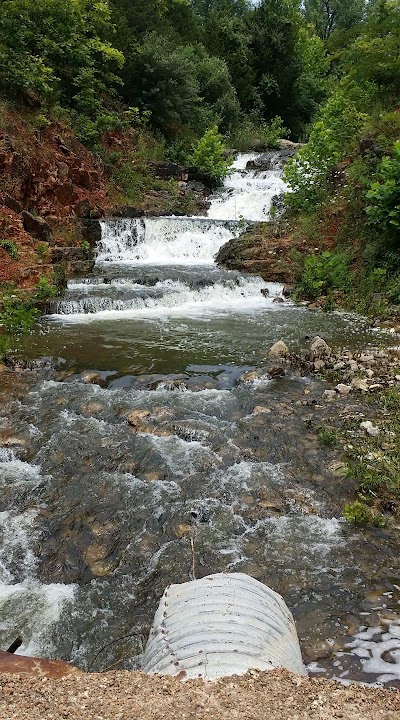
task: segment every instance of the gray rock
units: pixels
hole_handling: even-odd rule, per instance
[[[314,369],[317,371],[321,370],[326,367],[326,364],[324,360],[318,360],[314,361]]]
[[[311,361],[313,361],[330,357],[331,353],[331,349],[324,340],[320,336],[316,336],[313,340],[310,347],[310,357]]]
[[[351,383],[352,387],[357,390],[359,390],[363,392],[368,392],[369,387],[367,383],[366,379],[356,378],[354,378]]]
[[[334,390],[325,390],[323,394],[323,397],[328,400],[334,399],[337,395],[336,391]]]
[[[352,386],[350,385],[346,385],[342,383],[339,383],[335,388],[336,391],[341,395],[347,395],[351,392],[352,388]]]
[[[20,202],[13,197],[9,195],[6,194],[4,198],[4,204],[10,209],[15,212],[19,214],[21,214],[22,210],[22,206]]]
[[[379,435],[379,428],[373,425],[371,421],[365,421],[361,423],[360,424],[360,428],[366,431],[367,434],[371,436],[375,436]]]

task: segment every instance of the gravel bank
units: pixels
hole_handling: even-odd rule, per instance
[[[136,672],[110,672],[102,674],[73,675],[57,680],[38,677],[4,674],[0,674],[0,716],[1,720],[103,720],[164,720],[183,719],[187,720],[209,718],[217,720],[231,720],[236,718],[252,720],[330,720],[334,718],[345,720],[397,720],[400,716],[400,692],[380,689],[372,689],[354,685],[345,687],[332,681],[302,678],[280,669],[269,673],[251,672],[240,678],[226,678],[214,684],[192,681],[184,683],[172,678],[149,676]]]

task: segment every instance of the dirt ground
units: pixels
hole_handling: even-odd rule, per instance
[[[318,678],[310,679],[297,676],[283,670],[276,670],[270,673],[251,671],[242,678],[226,678],[216,683],[205,683],[201,681],[182,682],[175,678],[149,676],[136,672],[110,672],[102,674],[75,674],[55,681],[47,678],[7,674],[0,674],[0,716],[1,720],[98,720],[150,720],[197,719],[232,720],[238,718],[245,720],[330,720],[337,717],[346,720],[398,720],[400,716],[400,692],[368,688],[357,685],[345,687],[335,682]]]

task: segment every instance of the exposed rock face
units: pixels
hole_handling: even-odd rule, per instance
[[[19,214],[22,212],[22,206],[20,202],[10,195],[6,194],[4,198],[4,204],[10,209]]]
[[[33,215],[27,211],[23,211],[22,213],[24,229],[30,234],[38,239],[46,242],[50,240],[51,234],[51,229],[47,222],[43,218]]]
[[[283,283],[289,287],[295,281],[295,266],[291,257],[294,250],[301,254],[306,254],[309,250],[302,240],[295,238],[284,220],[253,224],[239,237],[231,239],[221,247],[216,256],[216,262],[228,269],[237,270],[256,274],[268,281]]]

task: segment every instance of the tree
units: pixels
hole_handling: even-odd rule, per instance
[[[134,44],[126,65],[124,95],[130,104],[137,104],[143,109],[150,110],[153,124],[170,138],[186,125],[198,134],[214,123],[226,129],[232,127],[238,119],[239,107],[235,91],[231,83],[228,70],[224,62],[217,58],[210,57],[201,46],[179,45],[153,32],[145,38],[143,42]]]
[[[371,94],[371,107],[378,103],[382,106],[397,107],[400,93],[400,0],[378,0],[373,5],[354,42],[342,52],[341,61],[342,71],[347,74],[348,78]]]
[[[117,74],[124,61],[123,55],[110,44],[114,31],[107,0],[70,0],[61,3],[57,0],[4,0],[0,5],[0,85],[7,94],[16,97],[25,92],[35,91],[42,100],[59,101],[82,112],[95,116],[99,111],[102,96],[112,93],[119,81]]]
[[[348,30],[362,20],[365,12],[366,0],[304,0],[304,10],[306,21],[314,25],[317,33],[323,40],[327,40],[335,30]]]
[[[293,192],[286,194],[286,200],[289,205],[295,208],[308,210],[318,206],[326,199],[328,188],[327,178],[330,171],[345,155],[358,136],[365,118],[358,110],[356,106],[347,96],[340,87],[328,100],[320,112],[312,128],[308,143],[287,164],[285,168],[284,177]]]
[[[366,208],[366,212],[369,218],[369,223],[376,226],[381,231],[385,232],[390,239],[394,240],[397,246],[400,246],[400,140],[394,144],[393,157],[383,157],[378,173],[379,181],[372,184],[371,188],[367,193],[367,197],[369,204]]]
[[[252,64],[252,54],[250,49],[251,35],[249,27],[249,21],[254,9],[249,7],[247,3],[234,0],[212,0],[208,2],[196,3],[196,7],[201,8],[204,15],[202,41],[209,53],[222,59],[226,62],[234,86],[237,92],[242,107],[248,107],[251,102],[253,96],[254,76]]]
[[[279,115],[291,129],[293,117],[290,108],[295,101],[294,92],[294,87],[300,71],[296,48],[300,18],[295,6],[288,0],[262,0],[261,4],[254,11],[251,21],[251,29],[252,35],[251,46],[255,76],[255,91],[257,98],[256,105],[266,120]]]

